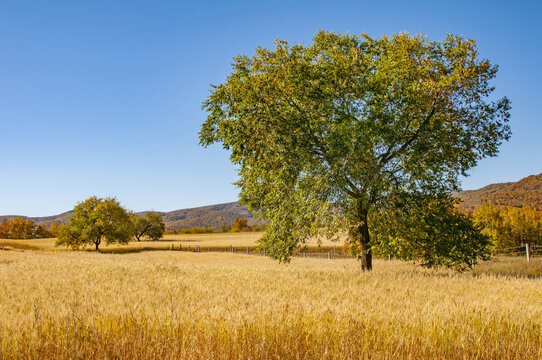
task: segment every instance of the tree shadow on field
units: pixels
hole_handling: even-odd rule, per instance
[[[100,249],[97,253],[110,254],[123,254],[138,253],[150,251],[171,251],[171,247],[165,247],[161,248],[157,247],[139,247],[135,248],[131,247],[132,248],[110,248]],[[88,252],[92,252],[96,253],[96,252],[96,250],[92,249],[88,248],[90,249],[83,249],[82,251]]]
[[[43,250],[43,249],[37,246],[35,246],[27,244],[18,243],[15,241],[0,241],[0,250]]]

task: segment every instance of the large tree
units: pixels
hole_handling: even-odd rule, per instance
[[[73,214],[69,219],[69,223],[60,227],[58,238],[57,245],[64,245],[75,249],[88,244],[93,244],[97,252],[99,250],[99,246],[104,240],[106,244],[115,243],[127,244],[133,234],[133,229],[131,219],[129,214],[123,206],[114,198],[100,198],[93,196],[84,201],[79,203],[74,207]]]
[[[261,242],[272,257],[287,261],[292,251],[311,238],[348,233],[352,251],[361,261],[362,269],[372,269],[372,249],[395,243],[407,244],[412,247],[431,235],[432,230],[422,226],[421,210],[431,211],[431,203],[441,215],[445,212],[442,223],[432,219],[432,224],[444,228],[457,226],[457,219],[468,232],[440,231],[439,236],[448,238],[447,245],[434,248],[426,265],[433,265],[433,258],[450,259],[436,263],[452,266],[471,264],[487,248],[487,238],[468,238],[465,233],[478,233],[473,224],[456,212],[447,194],[459,188],[459,175],[463,175],[482,158],[496,155],[501,142],[511,136],[508,125],[510,105],[508,98],[492,99],[490,80],[496,76],[497,66],[479,58],[475,41],[459,36],[449,35],[441,42],[403,33],[375,38],[320,31],[309,45],[290,45],[285,41],[277,41],[274,49],[258,48],[253,58],[242,55],[235,57],[232,72],[224,83],[213,87],[203,107],[209,114],[200,131],[200,143],[205,146],[218,142],[231,151],[231,161],[239,166],[240,200],[267,222],[267,231]],[[401,226],[406,218],[414,228],[408,231]],[[452,256],[459,252],[469,252],[463,256]],[[378,219],[387,219],[385,227]]]

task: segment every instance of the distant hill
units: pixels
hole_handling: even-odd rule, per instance
[[[29,217],[22,215],[0,215],[0,222],[4,218],[10,220],[19,217],[25,219],[29,219],[36,222],[38,225],[43,224],[47,226],[51,223],[56,221],[60,223],[67,223],[68,217],[72,215],[73,211],[69,211],[57,215],[42,217]]]
[[[491,203],[498,206],[529,207],[542,210],[542,174],[531,175],[516,182],[497,183],[489,185],[477,190],[468,190],[457,193],[456,196],[462,200],[462,206],[467,210],[471,210],[475,207],[487,202]]]
[[[176,210],[168,212],[158,212],[163,218],[167,229],[172,229],[177,230],[182,228],[199,227],[213,227],[220,230],[220,225],[225,224],[233,224],[235,218],[244,218],[248,219],[247,223],[250,225],[257,223],[253,218],[253,214],[248,212],[247,208],[239,205],[238,202],[225,203],[194,208]],[[58,215],[43,217],[29,217],[18,215],[10,215],[0,216],[0,220],[3,218],[11,219],[17,217],[27,218],[34,221],[38,224],[43,224],[47,226],[54,221],[61,223],[66,223],[72,212],[70,211]],[[140,212],[139,215],[144,215],[146,212]]]
[[[511,182],[491,184],[477,190],[464,190],[453,195],[462,200],[462,207],[469,211],[487,201],[498,206],[530,207],[542,210],[542,174],[528,176],[516,182]],[[167,229],[177,230],[182,228],[199,227],[212,227],[218,230],[222,224],[233,224],[235,218],[246,218],[249,225],[256,224],[252,213],[248,212],[246,207],[240,206],[238,202],[227,203],[163,212],[158,212],[163,218]],[[28,217],[38,224],[43,224],[47,226],[52,222],[66,223],[72,212],[68,211],[58,215],[43,217]],[[0,220],[4,218],[11,219],[16,217],[29,218],[21,215],[6,215],[0,216]],[[144,215],[144,211],[137,214]]]
[[[224,224],[233,224],[235,218],[244,218],[248,219],[247,223],[250,225],[257,223],[253,218],[253,214],[248,212],[247,208],[239,205],[238,202],[226,203],[186,209],[177,210],[168,212],[159,212],[163,217],[166,228],[177,230],[182,228],[201,227],[213,227],[220,230],[220,226]],[[143,216],[145,212],[137,213]]]

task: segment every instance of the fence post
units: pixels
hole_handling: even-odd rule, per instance
[[[526,249],[526,253],[527,261],[530,261],[530,247],[528,243],[525,244]]]
[[[189,244],[188,246],[188,250],[190,253],[191,249],[191,247]]]
[[[234,246],[230,245],[230,250],[232,254],[234,252],[233,247]]]
[[[249,249],[248,245],[246,249],[247,253],[248,255],[249,253]]]
[[[174,244],[172,244],[172,250],[174,250]]]
[[[199,254],[200,250],[199,245],[197,245],[197,251]]]
[[[328,252],[328,259],[331,259],[331,252]]]
[[[266,256],[266,249],[264,249],[263,255]]]
[[[334,243],[333,248],[333,252],[335,255],[336,251],[336,246]]]
[[[303,257],[306,258],[306,252],[303,252]]]

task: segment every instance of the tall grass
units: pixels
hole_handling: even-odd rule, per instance
[[[473,273],[477,275],[484,274],[511,277],[517,277],[540,278],[542,275],[542,257],[538,257],[531,256],[530,261],[527,261],[525,255],[521,256],[496,256],[490,261],[481,263],[474,268]]]
[[[482,274],[457,274],[446,271],[429,271],[399,262],[376,261],[374,273],[361,273],[355,260],[294,259],[290,265],[280,265],[264,257],[211,253],[154,252],[118,255],[81,252],[0,252],[0,358],[61,359],[231,359],[345,359],[360,358],[383,359],[534,359],[542,357],[542,283],[540,279],[504,277]]]
[[[160,241],[132,241],[127,245],[112,244],[108,246],[101,244],[100,249],[107,252],[116,251],[124,252],[133,250],[138,251],[145,250],[149,250],[153,248],[161,250],[170,248],[173,244],[177,249],[180,245],[186,250],[189,245],[193,248],[198,245],[203,252],[208,248],[216,250],[227,250],[232,246],[239,249],[249,247],[253,248],[257,246],[257,242],[264,232],[238,232],[236,233],[218,233],[196,234],[179,234],[165,235]],[[15,240],[5,240],[13,244],[25,244],[34,247],[46,250],[66,250],[66,247],[61,247],[55,248],[56,238],[49,239]],[[334,245],[339,252],[343,245],[343,242],[335,242],[328,240],[324,240],[320,246],[314,241],[308,245],[311,251],[320,250],[329,251]],[[94,246],[89,246],[88,249],[93,250]]]

